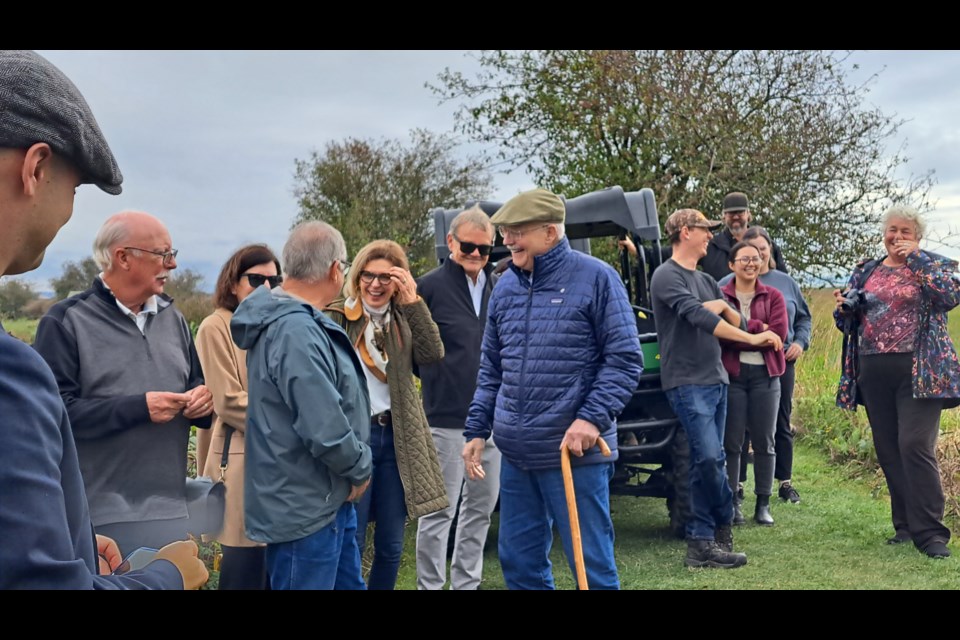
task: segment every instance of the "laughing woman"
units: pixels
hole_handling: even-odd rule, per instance
[[[925,226],[916,208],[897,205],[886,212],[882,220],[883,241],[887,256],[857,264],[847,286],[847,296],[835,290],[837,327],[845,330],[843,372],[836,404],[852,410],[859,403],[865,405],[878,458],[889,489],[895,535],[886,542],[893,544],[910,541],[930,558],[945,558],[951,554],[946,545],[951,533],[943,524],[944,500],[936,455],[941,410],[960,404],[960,364],[947,328],[947,312],[960,304],[960,284],[955,278],[958,262],[918,248]]]
[[[769,502],[772,492],[775,458],[775,430],[780,397],[780,377],[785,371],[784,351],[770,348],[757,348],[744,344],[723,341],[722,346],[722,362],[730,377],[724,447],[727,458],[728,482],[735,495],[739,479],[740,459],[745,431],[749,431],[753,443],[756,503],[754,519],[758,524],[771,526],[775,523],[769,509]],[[734,276],[721,290],[727,300],[746,320],[748,333],[758,334],[769,329],[786,341],[788,319],[783,295],[776,289],[762,284],[758,279],[762,260],[760,250],[742,240],[731,249],[729,266]],[[744,518],[739,499],[735,499],[734,524],[743,524]]]
[[[414,519],[448,507],[448,499],[436,451],[413,375],[413,366],[438,362],[443,358],[444,348],[438,330],[425,303],[418,295],[403,249],[391,240],[376,240],[362,248],[354,260],[344,292],[347,298],[336,301],[325,311],[346,330],[362,363],[369,390],[371,410],[371,445],[374,469],[371,483],[357,507],[357,528],[358,546],[363,554],[367,522],[375,522],[373,563],[368,579],[368,589],[389,590],[395,588],[402,551],[406,517]]]

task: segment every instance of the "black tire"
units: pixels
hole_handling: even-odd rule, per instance
[[[671,478],[673,493],[672,497],[667,500],[667,507],[669,512],[671,532],[678,538],[684,538],[686,533],[686,524],[691,518],[689,479],[690,463],[689,446],[685,432],[682,427],[678,426],[671,447]]]

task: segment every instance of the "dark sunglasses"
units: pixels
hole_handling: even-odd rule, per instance
[[[269,282],[271,288],[274,288],[283,282],[283,275],[269,276],[252,273],[246,273],[241,275],[241,277],[246,277],[248,280],[251,287],[256,288],[262,286],[265,282]]]
[[[454,236],[454,239],[458,241],[462,252],[468,255],[473,254],[474,251],[478,251],[480,256],[490,256],[495,246],[487,244],[477,244],[460,240]]]

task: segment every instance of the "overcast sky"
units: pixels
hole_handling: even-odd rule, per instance
[[[294,161],[345,137],[405,139],[414,127],[443,133],[452,130],[454,105],[441,105],[425,85],[446,67],[467,72],[478,67],[463,51],[181,52],[39,51],[72,79],[90,103],[124,174],[123,193],[114,198],[89,185],[78,190],[74,215],[48,250],[43,266],[29,277],[44,289],[48,278],[60,274],[62,262],[90,256],[93,236],[107,216],[123,209],[146,210],[162,219],[170,230],[180,267],[193,269],[206,276],[205,288],[211,289],[220,267],[233,250],[247,242],[266,242],[279,253],[297,209],[292,193]],[[930,169],[937,173],[935,226],[960,225],[960,165],[956,162],[960,131],[956,110],[960,100],[960,52],[860,52],[852,58],[861,66],[854,79],[880,72],[868,99],[885,111],[909,119],[896,143],[908,142],[909,169],[918,174]],[[521,172],[495,176],[496,191],[486,199],[503,200],[535,185]]]

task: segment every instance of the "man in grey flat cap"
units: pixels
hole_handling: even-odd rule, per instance
[[[506,203],[492,218],[513,258],[490,296],[476,391],[466,419],[464,461],[469,478],[483,477],[482,456],[486,439],[491,433],[502,454],[499,555],[506,584],[510,589],[552,589],[554,585],[549,554],[553,539],[552,524],[557,523],[570,569],[574,571],[572,540],[560,466],[560,450],[566,446],[573,455],[573,475],[588,584],[591,589],[618,589],[619,580],[613,552],[614,531],[609,511],[609,483],[617,453],[616,419],[637,386],[643,363],[634,316],[618,274],[601,260],[572,250],[564,232],[565,206],[558,196],[541,188],[520,194]],[[595,446],[602,437],[614,454],[606,459]]]
[[[164,547],[144,569],[120,575],[106,575],[120,565],[119,553],[113,540],[94,535],[70,423],[52,372],[38,354],[0,329],[0,541],[0,589],[130,589],[199,588],[208,578],[194,542],[179,542]],[[20,274],[39,267],[47,246],[72,214],[75,188],[89,182],[112,194],[120,194],[122,178],[116,162],[84,98],[64,74],[42,57],[30,51],[0,51],[0,230],[0,275]]]

